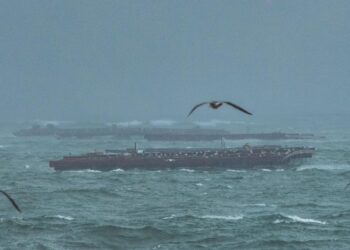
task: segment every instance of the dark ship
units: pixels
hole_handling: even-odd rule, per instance
[[[210,134],[198,133],[194,134],[186,133],[182,133],[170,134],[172,133],[162,134],[159,133],[155,134],[145,134],[143,137],[149,141],[211,141],[224,139],[229,140],[244,140],[248,139],[269,140],[280,140],[309,139],[313,139],[318,138],[312,134],[289,133],[275,132],[270,133],[222,133]]]
[[[88,138],[104,136],[112,136],[118,138],[125,138],[129,139],[133,137],[142,137],[147,140],[152,141],[211,141],[224,139],[231,140],[258,139],[261,140],[277,140],[300,139],[311,139],[320,138],[322,137],[317,137],[312,134],[275,132],[269,133],[231,133],[225,130],[221,129],[188,128],[168,128],[120,127],[113,125],[113,126],[98,128],[59,128],[51,124],[43,127],[36,125],[28,129],[24,129],[14,132],[14,136],[54,136],[58,138]]]
[[[299,159],[311,158],[315,150],[314,148],[300,147],[291,147],[269,146],[252,147],[247,145],[241,148],[230,148],[214,149],[208,148],[186,149],[149,149],[141,150],[135,149],[119,150],[108,150],[103,153],[95,152],[77,156],[66,156],[60,160],[54,160],[49,162],[50,167],[58,171],[91,169],[92,170],[107,171],[115,169],[143,169],[152,170],[182,168],[215,170],[220,169],[247,169],[270,168],[279,168],[285,166],[293,166],[292,162],[296,163]]]

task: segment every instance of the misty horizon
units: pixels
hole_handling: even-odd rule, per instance
[[[160,119],[185,120],[190,109],[199,102],[215,100],[228,100],[240,105],[253,113],[254,117],[247,117],[226,107],[216,111],[204,107],[189,119],[205,120],[218,119],[246,121],[276,117],[343,114],[348,115],[350,85],[348,81],[350,74],[348,58],[350,47],[349,17],[350,1],[206,1],[141,1],[30,1],[1,1],[0,6],[2,21],[0,25],[2,36],[0,42],[1,62],[0,73],[0,87],[1,121],[62,120],[107,121],[150,120]]]

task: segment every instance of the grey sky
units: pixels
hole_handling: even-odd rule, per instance
[[[349,81],[350,71],[350,1],[296,1],[269,0],[243,1],[163,1],[86,1],[0,0],[0,90],[1,120],[53,119],[58,120],[83,120],[174,119],[184,119],[191,107],[198,102],[213,99],[229,99],[241,105],[258,116],[273,114],[350,113],[350,85]],[[242,114],[226,109],[217,112],[203,109],[194,115],[197,119],[207,119],[228,116],[233,119],[242,118]]]

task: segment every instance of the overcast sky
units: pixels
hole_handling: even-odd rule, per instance
[[[230,100],[243,106],[257,116],[287,114],[304,114],[341,113],[349,115],[350,95],[350,1],[274,0],[211,1],[200,0],[108,1],[87,1],[0,0],[0,120],[30,120],[35,119],[68,120],[110,120],[184,119],[194,104],[202,101],[219,99]],[[193,119],[212,119],[225,117],[239,120],[245,115],[228,108],[216,111],[203,108],[195,113]]]

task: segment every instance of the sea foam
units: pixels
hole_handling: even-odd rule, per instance
[[[226,220],[238,220],[243,219],[243,216],[239,215],[240,216],[229,216],[213,215],[205,215],[203,216],[198,217],[200,218],[207,219],[211,219]]]
[[[55,218],[67,220],[70,220],[68,221],[75,219],[73,217],[60,215],[54,215],[56,216],[52,216]]]
[[[101,173],[102,171],[90,169],[85,169],[87,170],[74,170],[68,172],[75,173]]]
[[[281,215],[285,218],[290,220],[281,219],[277,219],[273,222],[274,224],[285,223],[289,223],[293,222],[300,223],[304,223],[308,224],[312,223],[316,224],[320,224],[324,225],[328,223],[327,222],[313,219],[308,218],[304,218],[294,215]]]
[[[185,216],[183,215],[179,216],[179,215],[172,214],[172,215],[165,217],[162,219],[167,220],[176,218],[180,218],[182,217],[184,218],[188,216],[201,219],[206,219],[223,220],[235,221],[245,218],[241,215],[236,216],[224,215],[201,215],[203,216],[195,215],[189,215]]]
[[[232,172],[246,172],[246,170],[240,170],[232,169],[228,169],[225,171]]]
[[[180,171],[191,172],[191,173],[195,171],[196,170],[190,169],[182,168],[184,169],[180,169]]]
[[[112,172],[124,172],[124,170],[119,168],[117,169],[112,170]]]
[[[350,170],[350,165],[346,164],[333,164],[335,165],[330,164],[329,165],[321,164],[315,165],[317,164],[313,165],[307,165],[301,166],[297,168],[297,171],[312,170],[312,169],[325,170]]]

